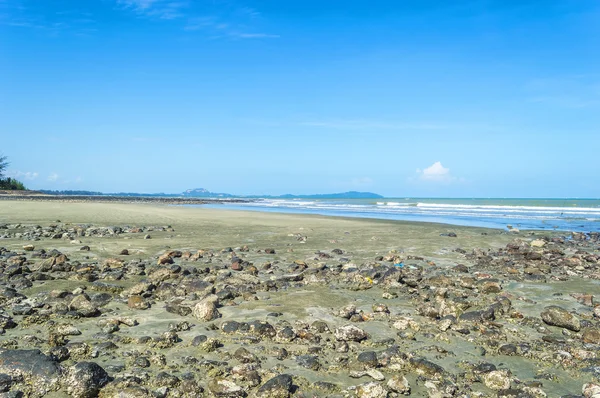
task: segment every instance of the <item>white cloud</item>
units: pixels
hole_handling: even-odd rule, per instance
[[[11,178],[28,180],[32,180],[36,179],[39,175],[39,173],[35,172],[25,172],[14,170],[16,171],[7,171],[6,175]]]
[[[53,182],[58,180],[59,176],[57,173],[52,173],[48,176],[47,180]]]
[[[449,183],[457,179],[451,175],[449,168],[445,168],[439,160],[430,166],[422,170],[418,168],[416,171],[420,179],[426,181]]]

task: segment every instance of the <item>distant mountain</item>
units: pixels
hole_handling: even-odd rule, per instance
[[[74,190],[57,191],[47,190],[41,190],[42,193],[53,195],[70,195],[93,196],[110,196],[133,197],[178,197],[201,198],[247,198],[292,199],[380,199],[384,196],[369,192],[362,192],[352,191],[341,193],[304,195],[294,195],[290,194],[278,195],[234,195],[226,193],[215,193],[203,188],[196,188],[194,189],[189,189],[179,194],[151,193],[128,193],[124,192],[116,193],[106,193],[90,191]]]
[[[235,196],[230,194],[224,193],[214,193],[207,190],[203,188],[196,188],[194,189],[189,189],[183,192],[181,195],[185,197],[199,197],[222,198],[230,198]]]

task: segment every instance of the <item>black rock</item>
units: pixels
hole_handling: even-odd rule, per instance
[[[320,369],[321,365],[320,364],[317,356],[309,355],[302,355],[296,357],[296,363],[301,366],[305,368],[315,370],[315,371]]]
[[[106,371],[100,366],[93,362],[80,362],[73,366],[69,371],[69,376],[67,382],[67,390],[70,395],[80,398],[90,398],[97,397],[100,389],[110,381],[110,378]]]
[[[289,395],[292,391],[293,385],[293,380],[291,375],[287,374],[281,374],[270,379],[258,389],[256,396],[258,398],[262,398],[275,397],[280,398],[289,397]]]
[[[0,392],[5,392],[9,390],[13,383],[13,380],[11,376],[7,374],[1,373],[0,376]]]
[[[358,362],[359,362],[367,367],[372,368],[374,368],[378,366],[378,361],[377,354],[373,351],[367,351],[359,354],[357,358]]]
[[[40,391],[47,391],[51,389],[53,385],[59,382],[62,374],[62,370],[59,364],[55,359],[44,354],[40,350],[35,349],[31,350],[6,350],[0,352],[0,371],[8,374],[15,373],[23,375],[26,379],[30,379]]]
[[[410,358],[410,364],[419,371],[426,374],[431,376],[438,375],[442,375],[446,372],[441,366],[434,363],[424,358]]]
[[[208,339],[206,335],[196,335],[192,340],[191,344],[194,346],[198,346],[203,343],[207,341],[207,339]]]

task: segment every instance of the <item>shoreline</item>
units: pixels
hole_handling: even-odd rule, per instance
[[[101,398],[122,396],[224,396],[224,387],[259,398],[324,396],[334,398],[374,398],[410,396],[578,396],[589,383],[600,383],[600,373],[593,370],[600,358],[600,310],[593,293],[600,291],[600,236],[577,233],[565,240],[565,234],[551,231],[510,233],[505,231],[427,223],[185,207],[158,203],[1,201],[0,210],[0,334],[0,373],[12,374],[8,388],[32,397],[58,397],[76,391],[83,396],[95,388]],[[90,362],[103,378],[85,379]]]
[[[103,203],[107,202],[120,203],[157,203],[187,205],[218,204],[225,203],[245,203],[250,202],[243,199],[231,198],[218,199],[206,198],[162,197],[126,196],[118,196],[74,195],[59,195],[37,194],[22,195],[18,194],[0,194],[0,200],[11,201],[28,201],[51,202],[79,203],[84,202],[94,202]]]

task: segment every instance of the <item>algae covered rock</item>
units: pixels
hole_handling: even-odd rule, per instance
[[[269,380],[259,388],[256,394],[256,398],[288,398],[291,392],[293,383],[293,379],[291,375],[287,374],[282,374],[272,378]]]
[[[353,325],[346,325],[336,329],[334,333],[335,337],[339,341],[352,341],[359,342],[368,338],[368,334],[363,330]]]
[[[109,382],[110,378],[106,371],[100,366],[93,362],[80,362],[70,368],[65,382],[67,391],[72,396],[78,398],[90,398],[98,396],[98,393],[101,388]]]
[[[215,295],[211,295],[196,304],[192,311],[194,317],[200,320],[207,321],[211,321],[215,319],[220,317],[221,315],[217,308],[218,297]]]
[[[32,390],[27,392],[32,397],[42,396],[51,391],[55,391],[60,387],[59,383],[63,374],[63,370],[58,362],[36,349],[30,350],[4,350],[0,351],[0,372],[8,375],[14,379],[22,379],[24,383],[29,386]]]
[[[576,317],[565,309],[558,306],[548,306],[542,311],[541,316],[542,320],[548,325],[555,326],[568,329],[574,331],[579,331],[581,327],[580,322]]]

